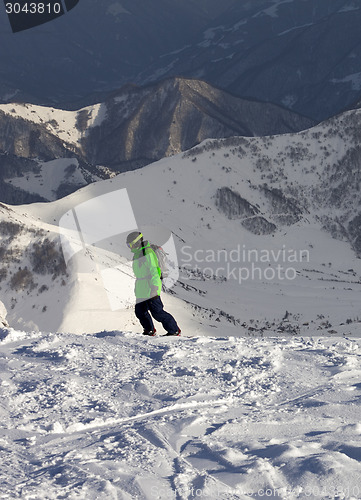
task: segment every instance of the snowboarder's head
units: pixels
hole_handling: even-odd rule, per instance
[[[143,243],[143,235],[142,233],[138,231],[134,231],[127,236],[127,246],[132,250],[136,249],[141,247]]]

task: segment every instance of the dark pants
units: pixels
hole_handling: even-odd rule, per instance
[[[173,316],[164,310],[162,302],[160,296],[155,297],[135,304],[135,314],[145,331],[149,332],[154,330],[154,326],[153,322],[151,314],[155,320],[161,323],[165,330],[169,333],[174,333],[178,331],[178,326]]]

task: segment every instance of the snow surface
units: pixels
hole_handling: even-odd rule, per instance
[[[278,36],[282,36],[291,32],[295,30],[302,29],[311,26],[313,26],[313,23],[306,23],[308,24],[298,25],[300,26],[295,26],[291,28],[279,33]]]
[[[19,117],[37,124],[41,124],[46,125],[47,130],[55,135],[68,144],[72,144],[77,145],[84,134],[76,125],[79,113],[84,112],[88,112],[89,119],[86,126],[90,128],[99,124],[105,119],[107,111],[106,105],[102,103],[86,107],[76,111],[68,111],[55,108],[24,103],[10,103],[8,104],[0,104],[0,110],[14,117]]]
[[[87,185],[87,181],[79,168],[79,161],[75,158],[61,158],[45,162],[38,162],[38,168],[36,172],[29,172],[25,175],[20,177],[15,177],[4,179],[5,182],[33,194],[37,194],[50,201],[54,201],[58,198],[57,191],[62,184],[67,183],[71,185],[83,186]]]
[[[116,499],[161,500],[277,498],[286,500],[311,498],[334,499],[356,499],[361,497],[361,430],[360,413],[361,391],[361,340],[315,338],[238,338],[234,337],[148,338],[128,332],[104,331],[91,335],[49,334],[2,329],[0,333],[1,419],[0,453],[1,457],[1,499]]]
[[[341,79],[335,79],[330,80],[331,82],[336,84],[341,83],[351,83],[351,86],[352,90],[357,90],[357,91],[361,89],[361,72],[360,72],[348,75]]]
[[[216,207],[216,192],[222,186],[236,191],[267,217],[273,215],[257,187],[267,179],[268,185],[284,189],[295,184],[302,195],[327,186],[328,170],[343,159],[353,145],[351,137],[334,134],[332,122],[298,134],[243,139],[240,146],[227,146],[226,141],[207,141],[187,154],[161,160],[145,168],[89,185],[56,202],[12,207],[0,204],[0,221],[22,226],[15,238],[2,233],[2,245],[6,246],[7,271],[11,277],[20,266],[31,269],[29,246],[44,239],[59,240],[59,223],[66,212],[79,215],[84,202],[105,210],[104,199],[112,200],[103,218],[104,230],[114,218],[123,224],[121,207],[114,203],[114,194],[127,190],[137,224],[143,230],[155,224],[171,230],[176,240],[180,267],[190,265],[191,275],[182,274],[175,287],[162,295],[167,310],[174,314],[185,336],[178,338],[161,338],[162,330],[157,324],[159,336],[150,338],[139,335],[140,327],[134,315],[129,255],[124,252],[124,234],[114,234],[114,239],[87,245],[87,233],[82,235],[83,247],[67,268],[67,276],[35,275],[36,288],[15,291],[4,278],[0,285],[10,327],[6,327],[4,307],[0,303],[0,370],[1,376],[0,497],[4,499],[163,500],[277,498],[285,499],[361,499],[361,448],[361,358],[360,319],[361,263],[347,242],[335,240],[325,231],[319,217],[329,215],[330,207],[324,204],[316,212],[306,212],[296,224],[280,227],[271,235],[253,235],[237,220],[230,220]],[[217,269],[229,263],[250,269],[252,261],[231,260],[231,252],[244,249],[273,253],[273,260],[265,262],[262,279],[242,279]],[[309,261],[281,262],[295,268],[295,280],[267,279],[265,270],[274,267],[282,249],[309,253]],[[117,269],[113,287],[129,288],[129,304],[120,310],[112,310],[102,272]],[[228,261],[205,259],[212,252],[228,256]],[[350,195],[347,199],[351,213],[358,208]],[[24,116],[36,110],[19,105]],[[69,132],[76,118],[67,115]],[[56,163],[56,173],[67,167]]]
[[[289,3],[293,3],[294,0],[274,0],[272,5],[254,15],[254,17],[261,15],[267,15],[271,17],[276,18],[278,17],[278,10],[280,5],[282,4]]]

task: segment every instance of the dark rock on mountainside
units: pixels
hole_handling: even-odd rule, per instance
[[[278,188],[269,188],[265,186],[259,186],[258,188],[264,198],[267,215],[267,218],[261,214],[259,208],[248,201],[237,192],[229,187],[223,187],[218,189],[215,196],[216,204],[220,212],[224,213],[229,219],[240,220],[241,225],[254,234],[264,235],[273,233],[278,227],[289,226],[299,221],[303,216],[303,212],[298,205],[297,199],[288,197]]]
[[[270,234],[276,230],[276,225],[266,219],[266,218],[259,214],[259,209],[240,196],[241,195],[228,187],[224,187],[217,190],[216,197],[216,203],[220,211],[227,215],[228,219],[240,219],[241,225],[253,233],[259,235],[264,234],[262,235]]]
[[[299,221],[302,217],[302,210],[299,208],[297,199],[285,196],[281,190],[276,188],[272,188],[262,187],[262,191],[264,192],[265,198],[268,202],[269,212],[274,220],[281,225],[289,226]]]

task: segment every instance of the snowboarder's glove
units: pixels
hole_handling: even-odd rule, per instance
[[[158,295],[158,287],[157,287],[153,285],[151,287],[151,297],[159,296]]]

